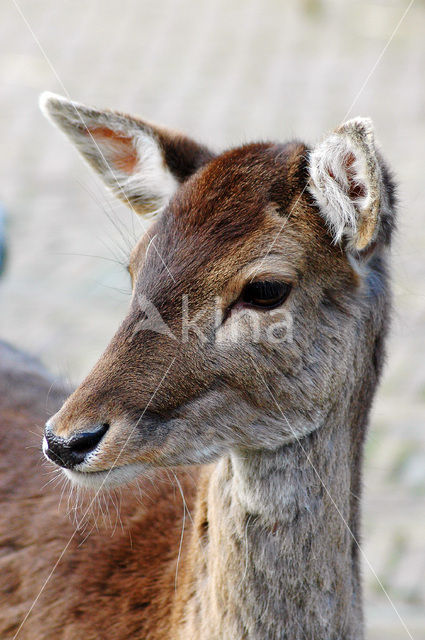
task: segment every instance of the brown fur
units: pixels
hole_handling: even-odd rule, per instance
[[[46,484],[52,476],[40,456],[41,428],[49,414],[60,406],[66,396],[66,390],[52,380],[39,364],[0,342],[0,414],[1,418],[0,467],[2,480],[0,498],[0,637],[5,639],[13,637],[66,545],[72,541],[18,637],[23,640],[81,639],[159,637],[173,596],[176,572],[176,556],[181,534],[183,507],[181,496],[172,474],[160,473],[154,479],[141,482],[141,495],[136,489],[126,492],[121,501],[122,530],[119,523],[112,537],[115,510],[111,507],[112,526],[108,519],[96,519],[99,530],[86,537],[94,523],[95,506],[91,511],[87,531],[77,531],[68,513],[67,498],[59,505],[62,488]],[[198,470],[192,469],[189,474],[181,471],[178,475],[189,509],[192,505]],[[91,496],[87,496],[79,511],[80,516],[89,505]],[[186,531],[184,543],[189,539]]]
[[[363,630],[358,548],[362,450],[368,414],[381,369],[389,306],[386,259],[393,219],[393,188],[381,159],[374,155],[383,182],[374,184],[382,229],[373,230],[374,245],[357,254],[344,239],[337,246],[328,232],[326,214],[317,207],[308,189],[310,150],[302,143],[248,145],[216,156],[185,138],[151,127],[154,143],[174,149],[163,161],[181,185],[130,257],[133,297],[129,313],[95,368],[48,423],[47,436],[64,447],[71,446],[72,438],[102,423],[110,425],[96,450],[68,473],[76,483],[105,479],[143,472],[142,488],[153,495],[140,505],[130,492],[123,500],[124,529],[109,539],[104,524],[80,546],[85,533],[73,533],[72,525],[57,510],[58,490],[42,487],[42,475],[33,469],[37,453],[23,450],[33,436],[15,437],[17,430],[44,420],[44,401],[51,381],[37,370],[30,373],[17,354],[0,373],[4,457],[26,460],[3,470],[9,492],[2,514],[6,519],[2,579],[8,600],[0,632],[13,634],[70,537],[70,544],[18,637],[27,638],[139,638],[145,640],[305,638],[360,640]],[[293,289],[280,310],[293,318],[292,339],[277,344],[263,338],[255,342],[244,332],[236,343],[228,340],[232,317],[245,327],[239,297],[242,287],[258,275],[289,280]],[[102,173],[95,149],[81,146],[81,125],[74,122],[70,104],[55,100],[47,110]],[[135,119],[79,107],[94,134],[99,125],[132,140]],[[139,330],[141,297],[151,300],[178,341],[165,334]],[[190,340],[182,340],[183,296],[188,295],[190,318],[198,313],[202,338],[193,332]],[[169,478],[167,468],[192,465],[188,472],[179,474],[182,491],[195,516],[183,518],[182,497]],[[272,328],[273,312],[257,311],[263,333]],[[220,327],[211,319],[217,295],[224,313]],[[54,385],[51,399],[58,407],[65,393]],[[131,142],[129,168],[138,176]]]

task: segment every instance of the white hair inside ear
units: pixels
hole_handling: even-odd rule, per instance
[[[40,106],[42,111],[68,138],[113,193],[141,215],[148,216],[157,215],[167,204],[181,184],[199,169],[213,159],[215,154],[203,145],[180,133],[130,115],[105,109],[93,108],[57,95],[46,92],[40,98]]]
[[[45,91],[40,98],[40,107],[45,116],[62,130],[76,147],[83,157],[95,170],[109,189],[138,213],[149,216],[155,214],[165,206],[177,188],[178,181],[167,166],[164,157],[164,151],[153,126],[125,115],[107,110],[98,110]]]
[[[313,195],[335,243],[341,242],[342,238],[347,238],[349,248],[360,251],[372,243],[378,233],[381,190],[381,173],[375,145],[372,121],[368,118],[355,118],[343,124],[312,150],[310,157],[310,190]]]

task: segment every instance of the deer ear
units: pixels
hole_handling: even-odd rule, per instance
[[[155,214],[165,206],[179,185],[204,164],[211,160],[214,156],[208,149],[180,134],[163,129],[144,121],[114,111],[93,109],[45,91],[40,98],[40,106],[43,113],[67,135],[85,159],[102,178],[107,187],[116,195],[138,213],[144,215]]]
[[[373,245],[379,231],[381,212],[381,201],[383,197],[383,183],[379,158],[376,150],[372,120],[366,118],[355,118],[343,124],[312,151],[310,158],[310,190],[316,201],[336,243],[345,237],[348,243],[348,248],[360,251]]]

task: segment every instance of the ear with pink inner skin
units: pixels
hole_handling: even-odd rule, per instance
[[[344,237],[348,249],[357,252],[366,251],[373,246],[379,232],[385,193],[379,157],[376,147],[372,120],[358,117],[343,124],[312,150],[310,157],[310,190],[326,223],[335,243],[340,243]]]
[[[215,156],[203,146],[183,135],[118,112],[94,109],[51,93],[47,92],[40,96],[40,107],[45,116],[62,130],[76,147],[83,157],[101,177],[108,188],[117,196],[141,215],[154,215],[164,208],[180,184]]]

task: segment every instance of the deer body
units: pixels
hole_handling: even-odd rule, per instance
[[[15,633],[56,561],[61,558],[19,633],[19,638],[110,638],[230,640],[363,638],[363,626],[358,554],[362,451],[368,414],[382,365],[389,304],[386,259],[394,217],[393,187],[375,145],[370,122],[359,119],[345,124],[311,151],[302,143],[249,145],[218,156],[187,138],[121,114],[100,112],[50,95],[43,107],[114,191],[140,214],[157,212],[154,222],[129,259],[133,293],[129,314],[92,372],[60,408],[66,392],[54,388],[52,411],[58,411],[46,424],[43,452],[77,485],[99,491],[141,477],[142,492],[153,493],[141,506],[131,493],[123,498],[123,528],[109,538],[102,529],[86,538],[57,514],[58,491],[46,488],[30,461],[23,471],[13,465],[4,472],[16,495],[17,513],[7,524],[4,583],[9,603],[0,622],[1,635]],[[44,407],[39,403],[49,384],[46,374],[30,372],[11,358],[0,374],[4,389],[0,409],[6,436],[24,423],[45,422]],[[24,442],[8,437],[4,453],[11,459],[24,458]],[[153,330],[151,308],[160,316],[168,331]],[[187,313],[198,322],[178,333]],[[169,481],[171,468],[177,468],[177,488]],[[10,382],[17,368],[22,373],[18,387]],[[31,552],[37,558],[25,580]],[[182,509],[182,496],[192,516]]]

